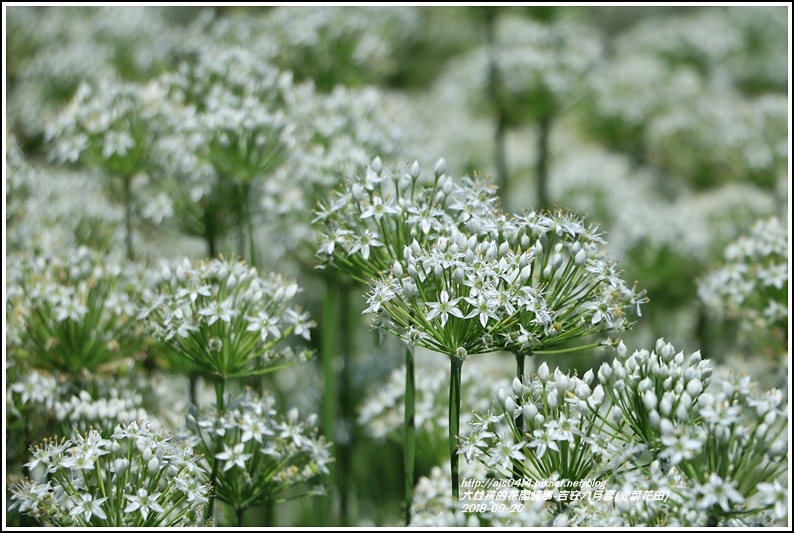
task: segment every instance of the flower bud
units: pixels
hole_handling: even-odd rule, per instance
[[[379,173],[382,171],[383,167],[382,161],[380,157],[378,156],[379,157],[375,157],[370,165],[370,167],[374,172]]]
[[[352,185],[351,190],[351,194],[354,200],[359,201],[363,198],[364,192],[364,188],[358,183],[356,183]]]
[[[393,264],[392,269],[392,273],[396,278],[400,278],[404,275],[402,274],[404,273],[403,268],[399,261],[395,261]]]
[[[654,429],[658,429],[660,425],[661,418],[659,414],[656,410],[652,410],[649,414],[649,421],[651,425]]]
[[[598,374],[599,381],[603,382],[607,381],[611,378],[612,374],[612,367],[608,363],[604,362],[599,369]]]
[[[504,405],[505,401],[508,396],[508,395],[504,388],[500,387],[497,392],[497,399],[500,405]]]
[[[659,405],[659,409],[664,416],[668,416],[671,413],[673,405],[672,395],[670,392],[666,392],[663,396],[661,401]]]
[[[531,275],[531,264],[530,266],[529,264],[522,268],[520,275],[522,281],[527,282],[529,279]]]
[[[579,266],[583,265],[585,262],[586,258],[586,254],[584,250],[580,249],[575,255],[574,260],[575,264]]]
[[[410,168],[410,173],[411,177],[415,180],[419,177],[420,169],[420,167],[418,161],[414,161]]]
[[[516,396],[520,396],[523,394],[524,390],[524,386],[520,379],[518,377],[514,377],[512,383],[512,389],[514,393]]]
[[[655,411],[658,401],[656,396],[652,390],[646,390],[642,397],[643,404],[648,411]]]
[[[589,386],[585,382],[581,380],[577,380],[574,387],[574,393],[577,398],[581,400],[587,400],[591,392]]]
[[[435,165],[434,169],[434,173],[437,178],[445,174],[447,170],[447,166],[446,162],[444,158],[439,158]]]
[[[158,458],[155,456],[148,461],[147,468],[150,474],[156,474],[159,470],[160,465],[159,462]]]
[[[701,383],[699,379],[691,379],[687,384],[686,389],[688,394],[692,397],[696,397],[702,392],[703,388]]]
[[[513,417],[516,409],[516,405],[514,399],[513,401],[512,397],[508,396],[507,398],[506,396],[504,403],[504,407],[506,412],[509,416]]]
[[[530,402],[523,405],[523,415],[526,421],[532,421],[536,416],[538,414],[538,410],[534,403]]]
[[[545,383],[548,379],[550,375],[549,369],[547,363],[543,362],[538,369],[537,372],[540,381]]]

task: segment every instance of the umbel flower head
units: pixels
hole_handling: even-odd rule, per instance
[[[380,158],[375,158],[362,175],[348,179],[345,185],[329,202],[320,204],[315,222],[322,225],[318,232],[320,244],[318,255],[322,267],[332,265],[350,278],[366,283],[397,263],[405,267],[404,248],[415,241],[420,244],[432,242],[449,231],[449,227],[469,227],[472,232],[480,227],[482,219],[493,213],[496,200],[494,192],[485,179],[478,176],[462,178],[459,184],[446,174],[446,162],[441,158],[435,166],[432,177],[422,175],[417,161],[402,171],[394,171],[384,168]]]
[[[788,312],[788,228],[777,217],[755,222],[748,235],[741,237],[726,248],[724,265],[712,271],[699,282],[698,295],[710,313],[717,317],[736,318],[745,332],[758,332],[767,337],[770,330],[782,332],[787,326]]]
[[[663,421],[685,424],[698,419],[699,399],[710,384],[713,366],[710,360],[702,358],[698,350],[687,358],[682,351],[676,353],[674,346],[661,338],[656,341],[655,351],[637,350],[630,355],[622,341],[617,346],[618,357],[610,363],[603,363],[597,373],[599,381],[612,405],[618,407],[608,428],[613,428],[615,439],[641,443],[653,451],[659,451],[665,426]],[[687,434],[678,434],[678,451],[671,458],[671,463],[676,464],[684,457],[691,457],[699,445]],[[668,432],[667,443],[672,441]]]
[[[163,96],[161,86],[154,82],[144,85],[126,83],[105,79],[95,87],[85,83],[81,84],[71,102],[48,128],[46,137],[54,143],[54,157],[57,161],[74,163],[79,160],[102,169],[114,175],[130,177],[146,169],[152,142],[151,120],[155,117],[159,102]]]
[[[530,480],[537,482],[554,480],[562,483],[599,478],[604,471],[617,465],[613,462],[620,457],[607,458],[607,443],[599,428],[604,424],[599,412],[605,397],[603,388],[599,385],[591,389],[594,379],[593,371],[588,371],[582,379],[563,373],[557,368],[553,374],[544,362],[533,377],[514,378],[511,391],[500,389],[496,395],[502,414],[496,414],[494,410],[475,414],[475,420],[471,423],[472,431],[463,437],[459,452],[470,461],[475,459],[485,464],[489,471],[507,477],[511,470]],[[518,427],[517,420],[523,420],[523,424]]]
[[[76,432],[70,440],[50,439],[32,450],[33,460],[25,465],[32,471],[44,470],[44,480],[40,482],[24,480],[12,488],[13,507],[42,521],[59,527],[94,526],[114,527],[201,526],[203,511],[209,489],[206,472],[197,464],[199,459],[191,448],[173,438],[152,432],[145,423],[134,422],[119,425],[109,439],[105,439],[95,430],[83,435]]]
[[[166,354],[177,367],[184,368],[186,363],[201,374],[212,378],[231,379],[266,373],[311,358],[311,351],[297,352],[290,347],[279,346],[287,339],[295,335],[308,340],[313,323],[307,313],[291,303],[299,290],[298,284],[273,274],[261,276],[257,270],[241,262],[219,259],[195,264],[186,259],[181,264],[163,267],[157,290],[148,295],[147,306],[139,315],[152,335],[160,342]]]
[[[215,491],[216,497],[240,510],[273,501],[295,486],[309,482],[329,472],[327,465],[332,461],[329,451],[330,444],[319,434],[316,425],[316,414],[304,421],[300,420],[297,409],[291,409],[284,415],[277,413],[275,399],[269,395],[258,396],[249,391],[239,399],[227,397],[224,402],[226,407],[223,413],[210,413],[207,417],[192,410],[188,418],[188,424],[192,434],[190,439],[204,456],[209,468],[216,472]]]
[[[468,356],[498,350],[508,350],[520,354],[540,353],[563,342],[596,332],[621,331],[630,325],[627,316],[629,311],[645,301],[644,294],[628,287],[620,277],[614,259],[606,253],[605,244],[593,227],[586,227],[578,217],[560,212],[549,215],[532,212],[521,216],[492,215],[477,220],[479,234],[464,233],[453,226],[447,234],[423,246],[416,241],[403,249],[404,266],[398,263],[373,284],[369,296],[368,312],[377,313],[379,328],[398,335],[408,342],[464,360]]]
[[[84,371],[94,372],[104,365],[134,355],[142,346],[139,323],[135,320],[135,302],[138,297],[136,266],[132,265],[123,266],[119,260],[81,246],[66,256],[52,256],[44,255],[21,260],[12,267],[8,290],[9,315],[22,316],[26,325],[24,330],[15,332],[14,338],[19,342],[8,347],[18,355],[28,354],[31,367],[77,375]]]

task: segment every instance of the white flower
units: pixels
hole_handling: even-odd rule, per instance
[[[533,437],[526,446],[532,448],[536,448],[537,459],[542,458],[548,448],[558,452],[560,451],[550,432],[537,429],[533,431]]]
[[[208,325],[211,325],[219,319],[226,323],[230,323],[232,318],[240,312],[234,309],[232,299],[228,298],[222,302],[214,302],[198,311],[199,314],[206,317]]]
[[[772,483],[759,483],[757,486],[759,492],[761,503],[766,506],[774,505],[774,511],[777,518],[782,519],[787,515],[788,503],[788,489],[782,486],[777,479]]]
[[[92,495],[89,493],[82,493],[79,499],[75,499],[73,500],[75,504],[69,514],[72,516],[82,514],[84,522],[89,522],[92,516],[96,516],[101,519],[108,519],[101,507],[102,503],[108,499],[107,497],[101,498],[94,500]]]
[[[136,495],[125,495],[125,498],[130,501],[130,502],[124,510],[125,513],[130,513],[136,510],[139,510],[145,521],[148,517],[150,510],[159,513],[165,512],[163,508],[157,501],[161,494],[162,493],[156,492],[150,495],[145,488],[139,488]]]
[[[724,512],[731,512],[731,503],[739,504],[744,502],[744,498],[736,489],[732,481],[725,481],[715,473],[712,473],[709,478],[708,483],[699,487],[698,492],[703,496],[698,503],[698,507],[705,510],[714,505],[719,505]]]
[[[461,298],[456,298],[450,301],[448,292],[446,290],[442,290],[440,296],[440,302],[431,302],[427,304],[431,311],[427,314],[426,319],[429,321],[438,316],[440,316],[442,326],[444,326],[448,319],[448,315],[451,314],[459,318],[463,318],[463,314],[461,310],[456,307]]]
[[[252,457],[252,454],[247,454],[243,453],[245,445],[242,443],[238,443],[234,445],[233,449],[230,449],[228,445],[224,444],[224,452],[217,454],[215,459],[226,461],[223,471],[227,471],[236,465],[245,470],[246,468],[245,461]]]

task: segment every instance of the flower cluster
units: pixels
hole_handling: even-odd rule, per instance
[[[683,478],[695,512],[714,524],[723,518],[756,515],[759,511],[772,508],[780,496],[780,478],[787,468],[786,418],[783,395],[779,390],[755,391],[748,375],[732,376],[711,386],[712,363],[695,352],[688,359],[671,345],[659,338],[655,351],[638,350],[628,357],[624,346],[618,346],[618,358],[610,365],[605,363],[597,374],[611,403],[621,414],[603,428],[611,439],[624,440],[642,445],[657,459],[663,472],[675,471]],[[785,517],[776,506],[775,512],[778,519]],[[769,480],[761,486],[758,480]]]
[[[207,474],[198,464],[199,458],[192,449],[172,437],[152,432],[145,423],[132,422],[117,426],[111,437],[106,439],[93,430],[84,435],[76,433],[68,440],[51,439],[33,449],[33,460],[26,464],[32,474],[38,473],[45,476],[41,482],[25,480],[12,487],[13,507],[42,521],[59,527],[92,526],[116,527],[195,526],[202,524],[202,511],[208,496]]]
[[[665,431],[672,422],[685,424],[698,418],[699,398],[709,385],[713,366],[710,360],[703,360],[698,350],[688,358],[681,352],[675,353],[675,347],[659,338],[654,351],[638,350],[630,355],[622,341],[617,347],[618,356],[610,363],[603,363],[598,372],[598,377],[612,405],[617,408],[610,426],[613,438],[631,442],[638,442],[657,452],[663,444],[666,448],[661,457],[675,465],[685,458],[690,458],[699,445],[686,433],[673,435]]]
[[[8,347],[9,351],[19,355],[28,354],[30,366],[75,375],[85,371],[95,372],[108,363],[135,355],[142,346],[140,326],[135,319],[138,294],[136,265],[124,265],[117,260],[81,246],[68,255],[61,257],[44,255],[21,260],[10,269],[11,277],[8,287],[9,315],[20,315],[27,326],[18,333],[19,344]]]
[[[771,329],[781,333],[787,328],[788,312],[788,228],[779,218],[756,221],[747,235],[741,237],[727,247],[724,254],[725,264],[700,280],[697,294],[710,313],[720,317],[737,319],[746,332],[756,332],[766,337]]]
[[[490,411],[477,414],[470,433],[462,436],[459,453],[482,464],[497,480],[515,475],[536,482],[556,482],[550,503],[566,502],[556,510],[555,522],[578,524],[608,523],[642,525],[716,525],[743,519],[747,525],[785,520],[787,491],[784,483],[788,447],[786,407],[783,393],[777,389],[759,391],[745,374],[711,382],[711,363],[696,352],[688,358],[660,338],[654,351],[637,350],[630,356],[620,342],[617,359],[600,367],[597,386],[592,369],[581,379],[556,371],[552,374],[544,362],[530,379],[514,380],[511,393],[500,389],[498,399],[503,415]],[[561,498],[564,485],[594,479],[604,491],[662,491],[663,499],[654,502],[616,501],[614,507],[583,497],[573,500]]]
[[[404,266],[399,262],[372,285],[367,312],[378,313],[379,328],[401,336],[405,341],[463,360],[472,355],[503,349],[526,355],[540,352],[568,340],[599,331],[621,331],[630,325],[627,316],[629,310],[645,301],[643,294],[629,288],[620,277],[614,259],[606,253],[603,239],[578,217],[560,212],[549,215],[532,213],[509,218],[503,215],[478,220],[480,235],[464,233],[453,226],[448,234],[425,246],[415,241],[403,250]]]
[[[74,393],[68,383],[60,384],[52,376],[37,371],[33,371],[11,384],[10,389],[13,409],[20,413],[28,413],[28,417],[36,419],[41,414],[54,419],[59,434],[71,434],[74,430],[83,432],[93,429],[100,430],[103,434],[110,434],[117,424],[126,421],[147,419],[156,426],[160,424],[146,412],[143,394],[134,390],[136,384],[131,379],[117,379],[111,380],[98,377],[89,385],[96,391],[93,395],[85,389]],[[47,425],[47,432],[54,432],[48,418],[36,420]],[[33,420],[25,420],[29,425]]]
[[[186,259],[180,263],[163,267],[157,290],[148,295],[146,308],[138,314],[152,336],[159,340],[166,354],[177,368],[189,368],[211,378],[232,379],[265,373],[310,358],[311,353],[278,346],[293,335],[309,340],[309,329],[314,325],[307,313],[291,303],[299,290],[298,284],[273,274],[262,277],[256,269],[239,262],[218,259],[196,264]]]
[[[141,85],[103,79],[94,86],[87,83],[81,84],[71,102],[49,126],[46,138],[54,142],[54,159],[63,162],[76,162],[81,159],[112,174],[127,179],[145,170],[148,163],[152,140],[151,120],[156,114],[159,102],[164,95],[160,86],[155,83]]]
[[[316,414],[301,422],[297,409],[293,408],[284,415],[277,413],[275,399],[268,395],[258,396],[249,391],[241,398],[225,398],[225,411],[204,416],[192,410],[187,422],[192,433],[190,440],[203,455],[209,467],[215,474],[214,492],[216,497],[240,510],[274,501],[294,486],[311,481],[321,475],[329,473],[328,465],[332,460],[329,451],[330,443],[317,433]]]
[[[442,158],[436,163],[432,177],[422,175],[419,164],[415,162],[403,171],[393,171],[384,167],[380,158],[375,158],[362,175],[348,179],[343,189],[337,192],[329,202],[321,203],[315,221],[322,224],[319,234],[320,247],[318,253],[323,266],[331,264],[351,278],[367,283],[397,262],[404,264],[403,249],[413,241],[420,243],[431,242],[454,227],[468,227],[473,231],[479,229],[485,219],[494,213],[496,199],[486,180],[478,176],[474,178],[465,177],[458,183],[446,174],[446,163]]]
[[[507,477],[511,471],[523,478],[534,481],[546,481],[552,479],[564,482],[598,478],[602,472],[613,467],[612,461],[617,455],[602,434],[601,427],[606,423],[600,414],[600,408],[605,398],[603,387],[598,385],[591,389],[594,379],[593,371],[588,371],[582,379],[563,373],[557,368],[552,374],[545,362],[539,367],[536,376],[513,379],[511,394],[503,389],[499,390],[497,397],[502,414],[497,414],[492,410],[474,415],[477,419],[471,423],[472,431],[462,437],[459,452],[469,461],[476,459],[486,465],[490,471]]]

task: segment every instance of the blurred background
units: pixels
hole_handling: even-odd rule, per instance
[[[108,253],[125,250],[125,232],[134,240],[136,260],[152,265],[163,259],[239,255],[263,270],[289,274],[305,289],[299,297],[316,321],[321,316],[323,279],[316,270],[312,209],[351,173],[360,173],[376,155],[396,170],[416,160],[427,170],[443,156],[453,177],[479,172],[493,177],[504,211],[571,209],[599,225],[628,282],[636,280],[651,298],[634,329],[623,337],[628,348],[651,348],[660,336],[688,353],[698,349],[721,368],[742,368],[766,386],[787,386],[787,317],[746,328],[741,313],[727,312],[698,286],[729,259],[724,251],[758,221],[777,217],[789,227],[788,46],[789,12],[787,7],[278,7],[183,8],[179,7],[6,7],[5,183],[7,261],[86,245]],[[354,287],[353,319],[359,332],[337,372],[338,418],[334,431],[336,465],[326,494],[277,506],[274,523],[285,526],[399,524],[402,492],[400,345],[369,332],[362,287]],[[267,170],[250,176],[247,197],[250,247],[232,229],[209,234],[207,225],[196,225],[187,197],[220,205],[215,228],[235,227],[234,203],[224,204],[217,168],[203,167],[201,140],[251,119],[259,105],[278,117],[279,153]],[[71,130],[74,109],[90,94],[118,91],[123,86],[143,102],[134,116],[146,127],[151,153],[127,173],[124,192],[107,165],[76,155],[87,141]],[[422,353],[417,357],[419,434],[417,479],[445,460],[446,360],[436,354]],[[511,355],[494,354],[472,361],[464,371],[463,413],[490,406],[499,387],[508,387],[514,369]],[[269,384],[284,405],[323,413],[321,360],[278,373]],[[596,350],[548,362],[581,373],[600,364],[609,354]],[[245,86],[253,102],[215,98],[216,85]],[[181,113],[191,101],[219,113],[192,129],[196,116]],[[23,451],[6,458],[8,470],[20,474]],[[233,101],[240,116],[223,112]],[[157,377],[156,361],[146,370]],[[252,511],[247,526],[259,523]]]

